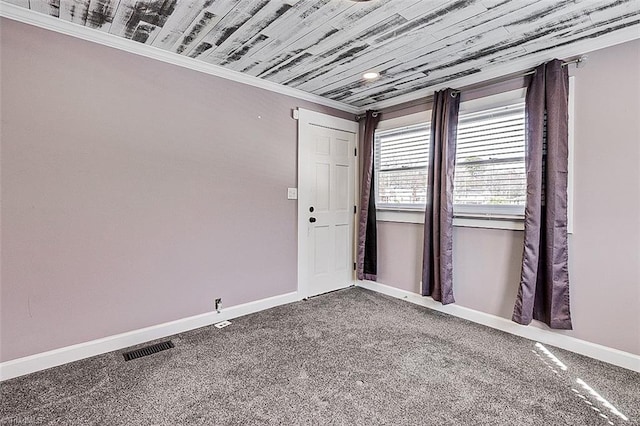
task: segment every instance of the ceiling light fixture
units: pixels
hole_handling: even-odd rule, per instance
[[[377,72],[368,72],[363,74],[363,78],[367,80],[372,80],[377,78],[381,75]]]

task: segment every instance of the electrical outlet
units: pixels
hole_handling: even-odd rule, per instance
[[[215,301],[215,309],[219,314],[222,308],[222,299],[220,298],[216,298]]]
[[[215,327],[220,329],[225,327],[231,325],[231,322],[227,320],[214,324]]]

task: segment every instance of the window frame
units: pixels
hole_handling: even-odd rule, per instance
[[[466,218],[471,219],[475,218],[482,219],[523,222],[524,218],[524,206],[506,205],[488,205],[454,204],[454,217]],[[459,116],[496,109],[510,107],[516,104],[521,104],[525,102],[526,89],[523,88],[464,102],[461,102]]]
[[[427,110],[429,111],[416,113],[391,119],[380,121],[375,131],[381,131],[394,129],[428,123],[431,115],[431,110]],[[424,206],[418,206],[411,204],[395,204],[397,205],[381,204],[378,206],[378,189],[377,185],[373,189],[376,199],[376,210],[383,211],[410,211],[417,212],[424,211]],[[373,160],[380,161],[377,157]],[[427,121],[424,117],[428,117]],[[374,168],[376,168],[376,164],[374,164]],[[376,148],[374,145],[374,151]]]
[[[524,230],[524,216],[501,205],[494,209],[483,205],[484,212],[473,208],[467,208],[457,204],[454,208],[454,215],[453,226],[460,227],[517,230]],[[460,114],[476,112],[520,102],[524,99],[526,92],[526,87],[497,94],[462,102],[460,106]],[[574,130],[574,107],[575,77],[571,76],[569,80],[569,129],[568,200],[568,233],[573,234],[573,180]],[[377,208],[377,220],[385,222],[414,223],[424,223],[424,207],[417,208],[413,206],[385,206]],[[384,130],[423,123],[431,119],[431,110],[424,111],[390,119],[380,121],[376,130]]]

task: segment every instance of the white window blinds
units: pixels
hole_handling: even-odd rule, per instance
[[[375,132],[375,142],[376,200],[378,208],[424,208],[426,201],[426,193],[429,137],[429,125],[424,123]]]
[[[458,124],[454,194],[454,212],[456,216],[523,216],[526,197],[524,102],[516,101],[517,103],[470,113],[461,113]],[[378,208],[413,209],[424,209],[426,198],[428,155],[430,132],[429,122],[376,131],[375,140],[376,201]]]
[[[456,214],[509,215],[523,215],[526,196],[526,178],[524,158],[525,148],[524,102],[518,104],[460,115],[458,127],[456,164],[454,188],[454,210]]]

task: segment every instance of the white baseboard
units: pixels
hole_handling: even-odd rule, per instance
[[[98,339],[0,363],[0,381],[9,379],[71,362],[139,344],[227,320],[235,318],[299,300],[297,291],[282,295],[276,296],[223,309],[220,313],[210,312],[165,323]]]
[[[551,345],[631,370],[640,372],[640,356],[579,339],[556,332],[539,328],[534,325],[526,326],[520,325],[507,319],[454,304],[443,305],[431,298],[375,282],[369,281],[358,281],[358,286],[403,300],[480,324],[542,343]]]
[[[174,321],[103,338],[0,363],[0,381],[9,379],[75,361],[128,347],[223,321],[228,320],[299,300],[298,292],[293,292],[223,309],[220,313],[210,312]],[[640,356],[533,326],[523,326],[503,318],[453,304],[444,306],[430,298],[382,284],[369,281],[357,281],[357,286],[384,294],[493,328],[543,343],[551,345],[635,371],[640,372]]]

